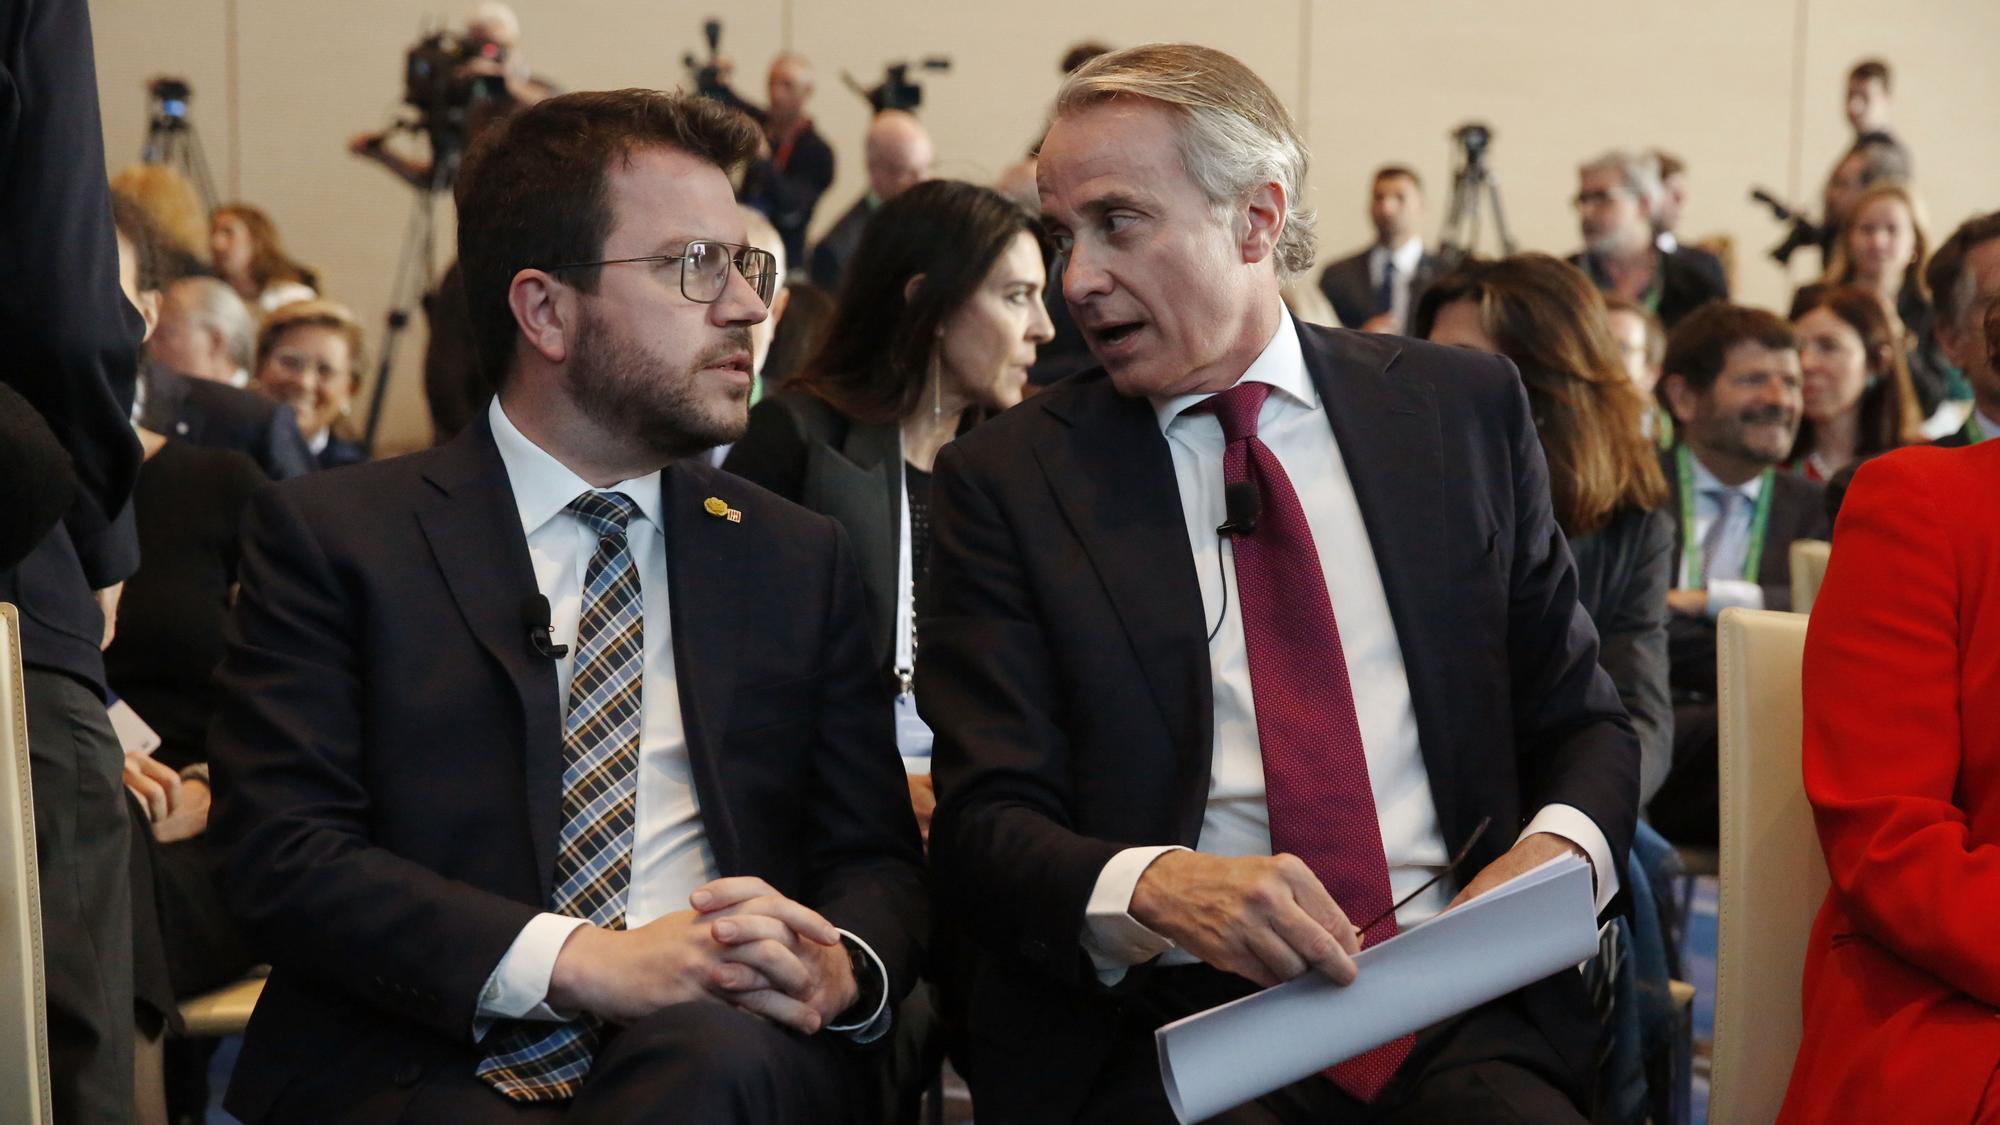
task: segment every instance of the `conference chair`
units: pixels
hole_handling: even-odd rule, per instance
[[[1828,541],[1801,539],[1791,542],[1789,553],[1793,610],[1799,613],[1809,613],[1825,574],[1832,545]]]
[[[39,893],[29,754],[17,615],[14,605],[0,603],[0,876],[6,883],[0,894],[0,1121],[47,1124],[52,1120]]]
[[[1720,882],[1716,1001],[1708,1118],[1715,1122],[1750,1123],[1774,1121],[1781,1105],[1801,1036],[1800,984],[1810,928],[1830,883],[1801,776],[1801,663],[1808,622],[1804,614],[1730,608],[1718,622],[1720,834]]]

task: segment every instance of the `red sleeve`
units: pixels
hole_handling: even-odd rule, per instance
[[[1915,450],[1874,461],[1859,471],[1843,505],[1827,579],[1813,608],[1804,664],[1804,778],[1838,901],[1861,932],[1907,961],[1989,1005],[2000,1004],[2000,943],[1994,942],[1995,903],[2000,903],[2000,848],[1971,844],[1965,812],[1955,803],[1962,749],[1960,694],[1961,585],[1987,576],[1967,573],[1948,515],[1956,510],[1947,454]]]

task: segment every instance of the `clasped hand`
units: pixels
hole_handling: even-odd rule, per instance
[[[627,932],[584,925],[574,930],[560,952],[551,977],[549,1000],[554,1007],[584,1011],[613,1023],[630,1023],[668,1005],[694,1001],[726,1002],[809,1035],[856,1001],[859,989],[836,928],[816,912],[782,895],[756,877],[733,877],[713,881],[694,891],[689,910],[674,912]]]

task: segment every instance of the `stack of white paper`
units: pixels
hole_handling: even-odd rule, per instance
[[[1541,865],[1448,912],[1439,915],[1357,955],[1358,979],[1343,988],[1316,972],[1160,1028],[1155,1038],[1169,1104],[1183,1125],[1223,1112],[1399,1037],[1462,1012],[1588,959],[1598,948],[1590,865],[1571,854]]]

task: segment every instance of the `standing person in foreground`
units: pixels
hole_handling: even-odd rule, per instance
[[[499,397],[450,444],[415,456],[299,479],[260,494],[247,521],[241,588],[211,741],[225,895],[273,973],[247,1033],[227,1108],[250,1123],[437,1121],[867,1121],[874,1058],[855,1047],[880,1040],[916,973],[926,921],[919,852],[851,556],[836,525],[710,468],[699,454],[742,433],[750,381],[749,327],[762,319],[776,279],[768,253],[749,248],[727,176],[757,145],[750,121],[708,101],[633,90],[558,96],[510,118],[476,143],[458,187],[459,240],[475,337]]]
[[[1577,599],[1575,571],[1551,511],[1546,467],[1517,373],[1506,359],[1386,337],[1294,326],[1280,301],[1280,282],[1312,265],[1312,216],[1297,206],[1307,158],[1289,114],[1265,84],[1233,58],[1205,47],[1152,45],[1102,56],[1065,81],[1037,171],[1043,215],[1067,256],[1063,294],[1103,365],[946,445],[937,460],[930,598],[919,626],[922,711],[936,732],[935,883],[963,960],[948,973],[981,1122],[1170,1121],[1151,1033],[1168,1020],[1311,970],[1351,981],[1353,952],[1559,854],[1590,858],[1601,910],[1615,893],[1636,814],[1638,749]],[[1598,1030],[1577,974],[1566,972],[1260,1099],[1227,1120],[1581,1120]],[[1438,872],[1484,816],[1495,825],[1471,851],[1469,883],[1437,887],[1361,934],[1355,931]],[[1314,831],[1329,821],[1356,827],[1335,841]]]

